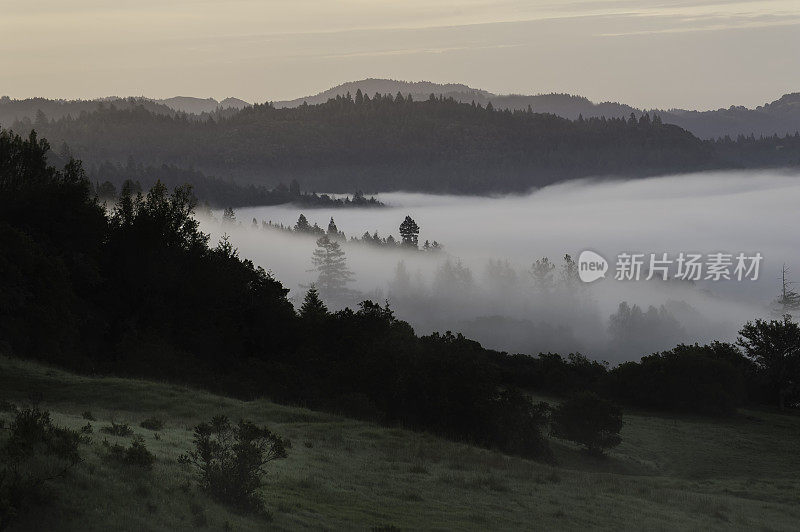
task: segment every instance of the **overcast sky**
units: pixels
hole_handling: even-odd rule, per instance
[[[800,89],[800,1],[580,0],[573,2],[526,0],[237,0],[215,1],[191,0],[0,0],[0,95],[87,98],[114,95],[237,97],[250,101],[282,100],[313,94],[340,83],[368,77],[384,77],[414,81],[459,82],[498,93],[566,92],[584,95],[595,101],[619,101],[646,108],[717,108],[732,105],[755,106]]]

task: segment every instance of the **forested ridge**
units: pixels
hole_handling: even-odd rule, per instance
[[[800,138],[794,136],[703,141],[677,126],[664,124],[658,116],[569,120],[529,111],[504,111],[432,96],[424,102],[400,95],[368,96],[358,93],[354,96],[338,97],[323,104],[278,109],[270,104],[258,105],[224,116],[201,121],[182,115],[157,114],[141,106],[111,106],[76,117],[37,121],[35,128],[57,146],[64,144],[91,169],[106,162],[124,163],[130,158],[143,165],[173,165],[243,182],[273,186],[296,178],[306,190],[334,192],[405,190],[462,193],[519,192],[565,179],[595,176],[641,176],[712,169],[794,165],[800,163]]]

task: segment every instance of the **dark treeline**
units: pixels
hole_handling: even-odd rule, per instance
[[[246,185],[205,175],[200,171],[164,164],[158,167],[142,165],[130,159],[124,165],[105,162],[88,169],[87,174],[101,200],[115,199],[127,181],[136,188],[146,191],[159,182],[171,189],[188,184],[199,201],[213,208],[276,205],[290,203],[306,207],[379,207],[384,205],[373,197],[366,198],[360,190],[351,196],[338,198],[325,194],[303,192],[297,180],[291,180],[289,184],[279,183],[271,188],[261,185]],[[61,158],[68,160],[69,151],[65,159],[64,154],[59,154]]]
[[[170,193],[159,183],[145,195],[124,193],[110,215],[97,203],[79,162],[72,160],[60,172],[46,165],[47,144],[32,135],[28,140],[4,132],[0,136],[0,345],[8,352],[84,371],[145,376],[193,383],[241,397],[265,395],[277,399],[413,427],[525,455],[543,457],[549,454],[540,432],[541,414],[520,391],[503,386],[498,374],[486,365],[479,346],[466,348],[449,337],[419,337],[387,308],[365,300],[357,310],[295,312],[282,285],[223,241],[213,248],[192,217],[192,195],[186,187]]]
[[[228,106],[226,102],[211,102],[199,99],[177,97],[159,101],[144,97],[111,97],[99,99],[87,100],[48,99],[39,97],[20,99],[14,99],[3,95],[0,99],[0,124],[7,125],[18,122],[27,129],[40,126],[43,122],[69,117],[77,118],[98,110],[109,109],[125,109],[140,106],[156,114],[171,116],[182,116],[191,120],[204,121],[210,119],[217,119],[235,114],[238,108],[247,106],[246,102],[238,101],[235,108]],[[191,110],[192,103],[199,103],[203,110]],[[188,105],[181,105],[181,101],[187,101]]]
[[[748,167],[776,167],[780,166],[791,167],[800,166],[800,132],[783,136],[775,135],[769,136],[739,135],[735,140],[727,136],[713,142],[716,152],[726,161],[735,167],[741,168]]]
[[[0,349],[86,372],[145,376],[190,383],[242,397],[268,396],[274,399],[420,429],[527,456],[549,457],[543,434],[544,410],[530,402],[522,388],[565,396],[577,390],[591,390],[634,406],[726,414],[747,400],[794,405],[798,400],[799,336],[796,322],[750,323],[743,331],[745,356],[733,345],[683,347],[611,369],[578,355],[513,356],[484,349],[478,343],[450,333],[419,337],[385,305],[364,301],[355,308],[330,312],[312,289],[297,313],[280,282],[244,258],[225,240],[212,247],[191,215],[194,205],[190,189],[181,186],[171,193],[159,182],[146,195],[124,192],[110,215],[97,202],[79,162],[72,160],[60,171],[46,165],[47,143],[32,135],[27,140],[4,131],[0,135]]]
[[[677,126],[664,124],[658,116],[566,120],[553,115],[521,111],[501,111],[444,98],[415,101],[401,95],[369,96],[358,93],[353,97],[338,97],[323,104],[277,109],[269,104],[256,105],[227,116],[202,121],[154,113],[142,107],[106,108],[91,113],[38,123],[37,130],[57,145],[64,141],[89,165],[108,161],[124,163],[131,156],[146,165],[173,164],[240,181],[272,185],[295,177],[311,189],[334,192],[404,190],[468,193],[521,191],[566,179],[589,176],[634,176],[759,165],[776,166],[797,162],[797,149],[789,141],[766,139],[765,145],[786,144],[784,149],[774,150],[770,156],[744,156],[726,143],[704,142]]]
[[[310,235],[319,237],[328,236],[330,240],[336,241],[365,244],[378,248],[400,248],[406,250],[417,250],[437,252],[443,250],[444,246],[436,240],[425,240],[422,244],[418,240],[420,228],[410,216],[406,216],[399,228],[400,232],[399,240],[390,234],[385,237],[380,236],[376,229],[372,234],[368,231],[364,232],[361,237],[351,236],[348,242],[346,234],[338,229],[332,216],[326,230],[317,223],[311,224],[302,212],[294,226],[262,220],[261,227],[266,230],[275,230],[289,233]],[[226,210],[223,216],[223,223],[235,222],[235,212],[231,210]],[[258,221],[254,218],[252,222],[253,227],[258,227]]]
[[[72,100],[39,98],[13,99],[3,95],[0,99],[0,124],[7,126],[17,121],[28,129],[41,126],[49,120],[64,118],[68,116],[77,117],[111,106],[122,109],[140,106],[154,113],[173,116],[179,113],[165,105],[161,104],[149,99],[140,97],[118,98],[109,98],[104,101],[100,100]]]

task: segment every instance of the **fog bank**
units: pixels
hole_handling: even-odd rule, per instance
[[[348,238],[368,232],[398,238],[398,226],[407,214],[420,225],[420,242],[437,240],[445,246],[443,253],[411,252],[348,242],[342,245],[356,280],[350,286],[373,300],[388,298],[399,317],[410,322],[419,333],[450,329],[481,341],[487,347],[519,352],[574,351],[615,362],[636,357],[683,342],[732,340],[745,320],[769,315],[768,304],[778,295],[781,264],[794,266],[800,280],[800,249],[798,245],[800,175],[774,172],[715,172],[627,181],[574,181],[547,187],[525,195],[488,198],[399,193],[380,194],[378,198],[389,206],[383,209],[301,209],[292,205],[244,208],[236,212],[237,225],[222,227],[218,221],[203,220],[203,227],[216,241],[225,231],[241,254],[273,273],[288,289],[296,304],[302,299],[302,288],[316,279],[311,260],[316,238],[261,228],[262,220],[292,226],[301,212],[325,229],[331,216]],[[673,259],[679,252],[763,255],[758,281],[614,281],[616,256],[624,253],[669,253]],[[565,253],[576,259],[582,250],[593,250],[608,260],[610,269],[606,278],[568,290],[557,281]],[[557,267],[550,290],[536,286],[529,273],[532,262],[547,256]],[[640,306],[644,314],[615,329],[609,319],[623,301]]]

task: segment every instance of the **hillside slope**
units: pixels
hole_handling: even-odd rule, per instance
[[[279,529],[365,529],[389,525],[404,529],[529,529],[534,522],[538,529],[686,529],[793,530],[800,519],[800,465],[795,456],[800,417],[753,411],[732,420],[660,417],[643,414],[626,415],[622,444],[604,462],[588,458],[567,444],[552,442],[561,466],[553,467],[408,431],[262,401],[242,402],[170,384],[115,378],[88,378],[16,359],[0,358],[0,405],[12,402],[23,405],[33,397],[53,413],[56,423],[76,428],[87,424],[80,414],[89,410],[95,415],[93,442],[80,448],[85,460],[68,478],[52,482],[53,502],[25,515],[12,530],[179,530],[197,528],[244,530]],[[191,427],[217,413],[248,418],[267,425],[293,442],[288,459],[275,463],[263,492],[273,521],[232,512],[199,493],[176,457],[191,447]],[[158,458],[152,472],[109,463],[102,441],[129,443],[131,438],[107,436],[98,431],[112,421],[130,423]],[[153,416],[163,419],[166,428],[156,433],[139,427],[140,420]],[[8,420],[12,414],[2,411],[0,418]]]

